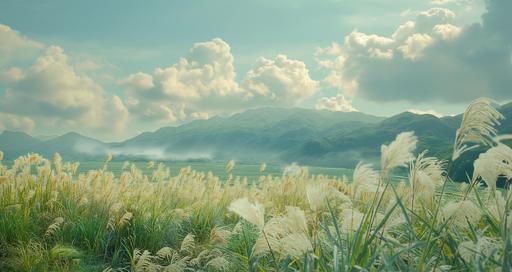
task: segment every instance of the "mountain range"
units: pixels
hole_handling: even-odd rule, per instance
[[[379,117],[357,112],[336,112],[297,108],[288,109],[276,108],[261,108],[243,112],[227,117],[216,117],[206,120],[198,120],[175,127],[164,127],[153,132],[146,132],[122,142],[107,143],[72,132],[56,137],[48,137],[42,140],[21,132],[4,131],[0,136],[0,148],[8,160],[34,151],[48,157],[57,152],[66,160],[96,160],[104,158],[106,153],[111,153],[118,160],[132,159],[175,160],[205,160],[224,161],[232,159],[239,161],[251,162],[284,163],[296,162],[307,165],[334,167],[354,167],[358,161],[363,160],[377,164],[381,145],[392,141],[397,134],[406,131],[414,131],[419,139],[419,150],[429,149],[429,154],[444,158],[449,158],[455,133],[461,122],[461,115],[439,118],[432,115],[422,115],[406,112],[387,118]],[[500,133],[512,134],[512,103],[499,107],[500,111],[506,118],[500,127]],[[460,160],[471,160],[476,154]]]

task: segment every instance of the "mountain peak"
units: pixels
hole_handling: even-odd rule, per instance
[[[1,132],[0,135],[5,136],[26,136],[31,137],[30,135],[24,132],[18,131],[5,130]]]
[[[76,132],[75,132],[71,131],[73,132],[68,132],[58,137],[69,138],[86,138],[86,137]]]
[[[96,139],[89,137],[83,135],[73,131],[72,132],[68,132],[60,136],[50,139],[45,142],[49,143],[52,142],[71,141],[86,141],[93,142],[102,143],[102,142]]]
[[[505,104],[500,107],[501,110],[512,110],[512,102],[508,102],[510,103]]]

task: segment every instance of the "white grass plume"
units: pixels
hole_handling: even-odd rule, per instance
[[[417,138],[414,134],[414,132],[405,132],[398,134],[395,140],[388,145],[381,145],[381,168],[383,173],[386,174],[394,168],[399,167],[406,166],[410,161],[414,159],[413,153],[416,148],[417,142]]]
[[[232,232],[227,229],[228,228],[216,226],[212,228],[210,232],[210,241],[215,244],[223,244],[229,239],[232,234]]]
[[[339,217],[341,220],[341,227],[343,231],[347,232],[352,231],[356,231],[360,226],[361,225],[364,218],[364,214],[355,209],[351,208],[349,209],[344,209]]]
[[[46,238],[47,237],[50,237],[54,235],[57,231],[59,231],[61,227],[64,222],[64,218],[60,217],[58,217],[54,219],[54,221],[48,227],[45,233]]]
[[[73,247],[60,244],[56,244],[53,248],[50,249],[49,256],[51,260],[56,261],[61,261],[65,260],[78,259],[82,255],[80,251],[79,251]]]
[[[180,248],[180,253],[187,254],[189,255],[192,254],[195,247],[195,236],[192,234],[190,233],[186,235],[182,241]]]
[[[235,165],[235,161],[234,160],[230,160],[226,165],[225,169],[227,173],[231,173],[234,169]]]
[[[266,163],[261,163],[260,165],[259,172],[262,173],[265,171],[267,167]]]
[[[228,209],[246,220],[251,223],[257,226],[261,230],[264,226],[264,208],[261,204],[257,203],[251,204],[247,198],[240,198],[240,199],[233,201],[230,205]]]
[[[284,209],[286,209],[286,217],[284,218],[284,222],[290,232],[303,233],[307,233],[308,231],[308,222],[304,211],[297,207],[292,206],[288,206]]]
[[[155,162],[151,160],[147,162],[146,167],[148,169],[153,169],[155,166]]]
[[[354,169],[352,185],[354,189],[354,195],[358,196],[360,193],[367,192],[373,192],[371,193],[377,192],[378,188],[379,180],[379,173],[373,169],[371,164],[365,164],[361,162],[357,164],[356,169]]]
[[[493,139],[497,134],[497,129],[494,127],[500,124],[500,120],[505,117],[492,106],[493,102],[492,100],[482,98],[474,101],[469,105],[464,114],[460,128],[457,130],[452,157],[452,161],[454,161],[460,157],[464,153],[478,147],[481,145],[487,146],[491,146],[495,143]]]
[[[105,162],[107,163],[111,162],[113,158],[111,153],[109,153],[106,155]]]
[[[464,200],[459,202],[453,202],[453,201],[446,203],[444,207],[442,207],[439,218],[441,222],[446,222],[447,220],[451,220],[448,224],[456,227],[460,229],[468,229],[469,227],[468,222],[474,226],[481,219],[482,213],[481,209],[473,202],[469,200]]]
[[[131,221],[133,217],[133,214],[131,212],[127,212],[123,214],[123,215],[119,220],[116,225],[117,229],[121,229],[130,224]]]
[[[326,185],[325,184],[321,184],[319,185],[307,185],[306,188],[306,194],[309,205],[311,210],[315,212],[318,212],[324,209],[326,205],[328,189]]]
[[[142,252],[136,248],[133,253],[134,261],[133,259],[134,265],[135,272],[136,271],[153,271],[154,266],[153,262],[154,258],[148,250],[145,250]]]
[[[379,180],[379,176],[378,172],[373,169],[371,164],[365,164],[361,162],[360,163],[359,162],[354,170],[353,177],[353,185],[370,184],[378,184]]]
[[[497,146],[490,149],[484,153],[480,154],[479,158],[474,161],[474,169],[472,181],[475,182],[480,176],[485,182],[491,191],[496,191],[496,183],[499,176],[502,175],[508,179],[512,178],[512,149],[504,144],[498,144]]]
[[[433,196],[436,187],[442,185],[444,173],[445,162],[436,158],[426,156],[427,150],[418,155],[415,161],[411,162],[410,166],[409,177],[410,184],[414,189],[415,193],[425,194],[423,195],[429,197]]]
[[[283,173],[284,176],[293,177],[299,177],[308,176],[309,172],[308,167],[302,166],[301,166],[295,162],[292,163],[284,168]]]
[[[224,271],[229,267],[229,263],[224,257],[220,256],[212,259],[206,263],[206,267],[209,268],[213,269],[215,271]]]
[[[172,259],[172,258],[176,253],[176,251],[172,248],[168,247],[164,247],[157,251],[156,256],[161,259],[164,260]]]
[[[305,253],[313,251],[313,248],[311,242],[305,233],[292,233],[280,239],[280,245],[279,250],[282,255],[287,256],[298,258],[298,257],[302,257]]]
[[[499,250],[500,244],[496,239],[492,239],[488,237],[479,237],[476,242],[470,240],[460,243],[458,247],[459,253],[464,260],[469,263],[474,262],[476,258],[494,258],[497,257],[492,255],[496,255],[500,254],[498,250]]]
[[[263,231],[258,238],[253,248],[253,255],[257,256],[271,250],[274,252],[279,254],[279,257],[300,257],[305,253],[312,250],[312,244],[308,236],[308,223],[304,211],[297,207],[286,206],[287,215],[273,217],[265,226]]]

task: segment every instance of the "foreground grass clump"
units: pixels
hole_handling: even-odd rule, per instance
[[[63,163],[58,154],[50,161],[34,153],[18,158],[10,169],[0,164],[0,271],[382,271],[468,271],[509,271],[512,264],[510,202],[512,194],[507,190],[496,190],[495,182],[500,174],[512,178],[512,149],[501,143],[507,136],[497,137],[494,126],[502,118],[486,100],[478,100],[469,107],[457,135],[452,161],[447,162],[428,156],[426,151],[415,154],[417,140],[412,132],[401,133],[391,144],[382,146],[381,170],[375,170],[371,165],[362,163],[357,166],[351,179],[309,175],[307,169],[297,167],[279,177],[262,174],[257,183],[231,176],[226,180],[187,168],[172,176],[164,165],[147,164],[154,174],[146,176],[132,164],[127,163],[122,174],[116,177],[108,169],[109,156],[103,168],[86,174],[76,174],[78,163]],[[475,163],[475,176],[455,192],[445,192],[453,161],[477,144],[490,147]],[[405,167],[409,169],[409,177],[398,184],[390,182],[393,171]],[[477,186],[483,179],[488,185],[487,190]],[[233,171],[234,161],[225,167],[228,172]]]

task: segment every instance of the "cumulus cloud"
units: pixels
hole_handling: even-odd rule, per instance
[[[431,0],[430,3],[436,5],[445,5],[450,4],[465,5],[469,5],[474,0]]]
[[[432,37],[427,34],[416,33],[409,37],[405,40],[404,45],[398,47],[398,50],[402,51],[403,57],[407,59],[414,60],[423,56],[424,49],[431,45],[434,41]]]
[[[261,58],[251,70],[247,72],[242,84],[237,83],[233,56],[229,45],[220,38],[209,41],[194,44],[187,56],[182,58],[172,66],[165,68],[156,68],[151,75],[141,72],[130,75],[120,81],[126,91],[126,105],[130,111],[143,120],[158,121],[165,123],[174,122],[189,119],[203,119],[219,113],[229,113],[260,105],[293,106],[316,93],[318,89],[318,82],[311,79],[304,63],[300,61],[288,59],[285,55],[279,55],[274,59]]]
[[[249,99],[253,99],[259,101],[268,105],[268,103],[280,106],[293,106],[299,103],[313,95],[318,91],[319,86],[318,82],[310,78],[309,73],[304,63],[300,61],[288,59],[286,55],[279,55],[273,60],[264,58],[260,58],[255,67],[247,73],[244,82],[244,87],[248,93]]]
[[[14,114],[1,113],[0,111],[0,131],[8,130],[15,131],[30,132],[33,130],[34,126],[34,120],[28,117],[13,115]]]
[[[21,57],[34,50],[40,49],[44,46],[41,43],[31,40],[23,36],[18,32],[14,30],[8,26],[0,24],[0,67],[6,63],[9,59]]]
[[[344,95],[340,94],[336,95],[338,96],[332,97],[323,97],[318,100],[315,106],[316,110],[325,110],[343,112],[352,112],[357,111],[359,110],[355,109],[350,101],[346,99]]]
[[[446,24],[452,22],[455,17],[455,13],[448,9],[442,8],[432,8],[424,12],[420,12],[416,19],[415,26],[415,30],[420,33],[427,33],[431,31],[434,26],[441,24]]]
[[[11,81],[1,98],[0,107],[1,111],[6,114],[30,118],[48,125],[57,127],[62,126],[78,128],[91,128],[102,130],[122,129],[126,120],[127,111],[122,101],[116,96],[108,96],[102,88],[87,76],[76,73],[74,67],[68,63],[68,57],[59,46],[50,46],[44,55],[38,58],[32,66],[25,71],[17,70],[11,70],[10,76],[17,79]]]
[[[74,65],[76,70],[76,71],[83,72],[96,71],[102,68],[102,64],[98,63],[91,59],[85,59],[79,61]]]
[[[456,0],[431,0],[431,3],[434,4],[441,5],[451,3],[456,2]]]
[[[215,39],[208,42],[197,43],[191,48],[187,57],[182,58],[175,64],[166,68],[158,68],[151,74],[141,72],[130,75],[121,81],[126,90],[126,104],[129,110],[144,120],[155,120],[167,123],[182,120],[187,117],[185,110],[192,112],[200,111],[202,105],[208,110],[214,110],[218,105],[219,98],[228,99],[240,99],[242,91],[235,80],[236,75],[233,64],[233,58],[231,54],[229,45],[221,39]]]
[[[138,73],[132,74],[125,78],[120,81],[121,84],[133,89],[138,90],[146,90],[150,89],[154,87],[153,78],[151,75],[145,73],[139,72]]]
[[[11,68],[0,70],[0,84],[7,84],[15,82],[20,80],[24,77],[24,73],[22,69],[16,67],[12,67],[14,68]]]
[[[415,21],[409,21],[399,26],[391,36],[382,36],[374,34],[367,34],[356,30],[347,36],[342,44],[336,43],[327,48],[319,49],[316,54],[319,64],[330,72],[324,80],[332,86],[338,88],[344,93],[375,101],[391,101],[404,100],[413,102],[432,101],[441,101],[450,103],[467,102],[478,97],[485,96],[497,99],[510,99],[512,80],[512,63],[511,59],[512,37],[512,27],[508,13],[512,8],[512,1],[504,0],[489,0],[487,13],[483,17],[483,22],[461,27],[454,25],[455,14],[450,10],[442,8],[435,8],[419,13]]]

